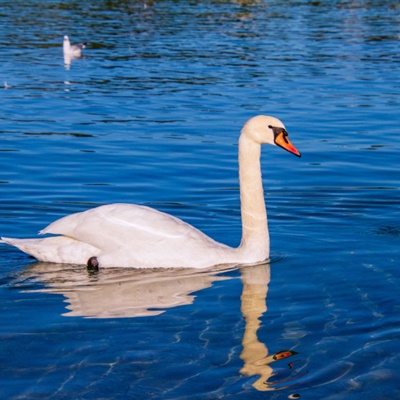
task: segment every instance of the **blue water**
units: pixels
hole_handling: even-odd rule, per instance
[[[41,264],[6,244],[0,244],[0,399],[284,399],[400,399],[399,368],[400,337],[399,275],[400,204],[399,200],[400,10],[397,0],[270,1],[124,1],[30,1],[1,4],[0,51],[0,235],[12,237],[33,237],[47,224],[64,215],[113,202],[129,202],[151,206],[183,218],[216,239],[236,247],[241,239],[237,171],[237,140],[243,122],[257,114],[275,115],[284,122],[294,145],[302,152],[301,160],[275,147],[263,149],[262,164],[271,238],[271,263],[248,268],[206,272],[111,270],[88,273],[84,267]],[[61,38],[67,33],[72,42],[86,41],[84,56],[64,66]]]

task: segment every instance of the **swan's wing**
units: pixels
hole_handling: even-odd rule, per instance
[[[95,208],[87,211],[70,215],[55,221],[39,233],[44,234],[54,234],[62,236],[50,237],[42,239],[9,239],[3,238],[3,240],[42,261],[65,263],[85,264],[90,257],[96,256],[102,267],[131,267],[144,268],[175,267],[205,268],[212,265],[235,262],[237,257],[234,249],[215,241],[197,229],[177,218],[147,207],[125,204],[113,204]]]
[[[24,239],[2,238],[2,241],[17,248],[41,261],[75,264],[84,264],[92,256],[98,255],[100,250],[90,245],[65,236],[58,236],[36,239]]]
[[[43,234],[50,233],[68,236],[107,252],[113,252],[117,249],[128,247],[132,250],[150,246],[154,249],[159,245],[164,247],[166,242],[177,243],[194,241],[217,243],[197,229],[179,219],[148,207],[128,204],[112,204],[99,207],[83,212],[69,215],[54,222],[39,233]]]

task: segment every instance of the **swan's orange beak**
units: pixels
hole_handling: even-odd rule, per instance
[[[301,157],[301,153],[295,148],[288,138],[287,133],[284,131],[280,132],[275,138],[275,144],[279,146],[293,154],[299,157]]]

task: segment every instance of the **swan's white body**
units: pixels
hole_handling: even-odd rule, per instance
[[[41,261],[61,263],[86,264],[89,258],[96,257],[100,267],[165,268],[187,267],[192,268],[204,268],[220,264],[232,263],[245,264],[259,262],[269,258],[269,236],[260,165],[260,152],[262,143],[276,144],[299,156],[301,155],[291,144],[287,138],[287,133],[282,123],[273,117],[259,116],[251,119],[244,125],[239,141],[239,170],[242,228],[242,239],[239,247],[233,248],[215,241],[194,227],[172,216],[147,207],[128,204],[111,204],[67,216],[52,223],[39,233],[62,235],[38,239],[16,239],[2,238],[4,242],[17,247]]]
[[[66,34],[64,37],[63,44],[63,52],[65,57],[74,58],[79,57],[82,55],[82,51],[86,46],[86,44],[82,43],[74,45],[70,44],[69,38]]]

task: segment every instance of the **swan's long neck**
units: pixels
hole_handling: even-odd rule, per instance
[[[239,248],[254,252],[255,258],[260,257],[269,258],[269,236],[267,218],[262,180],[260,160],[261,146],[257,143],[242,133],[239,140],[239,169],[240,191],[241,207],[242,229],[242,240]]]

